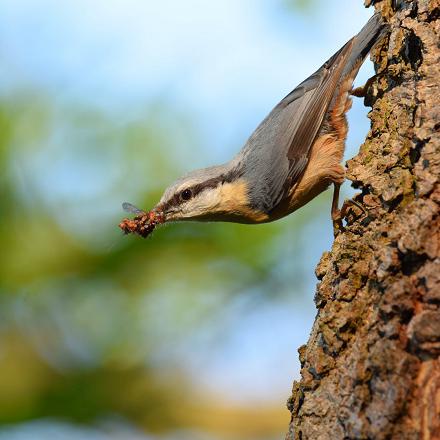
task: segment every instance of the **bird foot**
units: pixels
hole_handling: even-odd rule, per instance
[[[357,87],[353,89],[350,91],[350,95],[361,98],[365,98],[367,96],[369,88],[370,88],[375,81],[383,75],[382,73],[378,73],[380,74],[376,74],[367,80],[365,84],[363,86]]]
[[[340,233],[346,231],[342,221],[346,216],[350,207],[353,205],[360,209],[363,214],[367,214],[366,209],[358,202],[354,200],[350,199],[345,199],[341,209],[336,208],[332,209],[332,215],[333,227],[334,237],[336,238]]]
[[[343,217],[341,210],[337,210],[332,212],[333,231],[334,237],[335,238],[340,234],[338,233],[344,232],[345,228],[342,221]]]
[[[353,89],[350,91],[350,95],[353,96],[360,98],[362,98],[366,96],[368,87],[366,83],[364,86],[357,87]]]

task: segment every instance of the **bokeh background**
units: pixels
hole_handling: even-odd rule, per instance
[[[147,209],[157,201],[163,188],[186,171],[228,160],[274,104],[320,65],[363,26],[372,12],[362,8],[361,1],[289,0],[1,0],[0,9],[0,440],[46,440],[237,439],[267,440],[283,438],[290,417],[285,405],[294,379],[300,374],[296,348],[306,342],[313,320],[314,269],[322,252],[331,246],[330,190],[299,212],[276,223],[259,226],[224,224],[175,224],[159,229],[150,240],[123,236],[116,226],[122,217],[121,202],[128,201]],[[358,99],[350,113],[351,130],[346,157],[354,155],[368,129],[367,110]],[[366,62],[356,83],[362,84],[373,70],[370,62]]]

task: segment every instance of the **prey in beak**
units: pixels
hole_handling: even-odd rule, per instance
[[[118,227],[126,234],[136,234],[144,238],[150,235],[156,227],[156,226],[165,222],[165,217],[163,212],[154,209],[150,211],[146,212],[127,202],[124,202],[122,206],[125,211],[136,216],[132,219],[124,218]]]

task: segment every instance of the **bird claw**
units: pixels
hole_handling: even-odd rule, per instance
[[[353,89],[350,91],[350,95],[353,96],[360,98],[364,98],[367,97],[368,91],[374,82],[382,76],[384,74],[378,73],[369,78],[363,86],[357,87]]]
[[[364,98],[366,96],[368,87],[367,84],[366,85],[358,87],[355,88],[350,91],[350,95],[353,96],[360,98]]]
[[[333,231],[334,237],[335,238],[340,234],[338,233],[344,232],[345,228],[342,221],[343,217],[341,210],[337,209],[339,210],[332,212]]]
[[[358,202],[354,200],[350,199],[345,199],[341,209],[332,210],[332,215],[333,227],[334,237],[336,238],[341,232],[345,232],[345,228],[343,224],[342,220],[347,216],[349,208],[353,205],[360,209],[363,214],[367,215],[367,210]]]

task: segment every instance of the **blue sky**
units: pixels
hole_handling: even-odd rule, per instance
[[[165,97],[178,106],[197,112],[199,129],[209,140],[209,155],[214,161],[226,159],[241,146],[236,141],[244,141],[249,133],[277,101],[315,69],[362,27],[372,13],[351,0],[339,1],[337,5],[318,1],[320,11],[303,15],[286,14],[282,0],[267,1],[259,0],[187,1],[167,0],[159,2],[136,0],[111,0],[105,1],[3,0],[0,21],[0,55],[7,64],[3,66],[2,87],[30,86],[46,89],[60,99],[89,101],[110,110],[123,108],[128,114],[137,110],[148,98]]]

